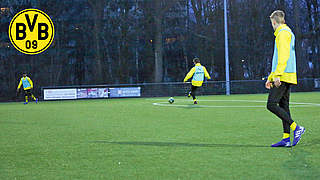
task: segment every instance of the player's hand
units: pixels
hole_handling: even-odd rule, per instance
[[[274,85],[278,88],[281,84],[280,78],[275,78],[274,81]]]
[[[16,91],[19,92],[19,88],[18,87]]]
[[[270,89],[272,85],[272,84],[268,79],[265,84],[265,87],[268,89]]]

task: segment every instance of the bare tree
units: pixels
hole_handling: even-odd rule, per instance
[[[163,79],[163,19],[167,11],[176,4],[178,0],[155,0],[153,1],[154,5],[154,11],[153,16],[155,23],[155,39],[154,43],[155,63],[155,70],[154,74],[155,78],[155,82],[161,82]]]
[[[106,4],[105,0],[88,0],[88,4],[89,3],[91,7],[93,12],[94,26],[93,33],[95,41],[93,41],[95,46],[95,62],[96,62],[95,66],[96,70],[94,71],[94,75],[97,83],[103,83],[103,60],[101,44],[101,32],[103,25],[103,17],[105,5]]]

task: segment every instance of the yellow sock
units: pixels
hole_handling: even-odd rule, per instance
[[[25,101],[28,102],[28,96],[25,96]]]
[[[290,136],[290,134],[288,133],[283,133],[283,139],[291,137]]]
[[[34,95],[33,94],[32,97],[35,101],[36,99]]]
[[[294,131],[296,128],[297,125],[294,121],[290,126],[290,128]]]
[[[196,101],[196,99],[193,100]]]

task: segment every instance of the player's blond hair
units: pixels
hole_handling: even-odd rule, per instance
[[[285,13],[281,10],[277,10],[273,12],[270,16],[270,18],[274,20],[279,24],[284,24],[285,22]]]

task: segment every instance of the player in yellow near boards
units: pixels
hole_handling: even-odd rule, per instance
[[[207,79],[211,79],[211,78],[205,67],[200,64],[200,62],[199,58],[195,58],[194,57],[193,62],[195,65],[188,73],[184,79],[184,82],[188,81],[192,76],[192,83],[191,90],[188,95],[188,97],[192,96],[193,98],[194,104],[197,104],[196,96],[196,92],[197,88],[201,87],[203,83],[204,79],[205,76]]]
[[[270,18],[274,31],[275,39],[274,52],[272,64],[272,70],[265,85],[266,89],[270,89],[268,99],[267,105],[267,109],[277,116],[282,120],[283,126],[283,139],[277,143],[270,145],[273,147],[286,147],[295,146],[300,140],[305,131],[305,128],[296,124],[293,120],[291,116],[289,106],[290,94],[290,90],[291,86],[297,84],[296,64],[295,45],[295,37],[292,31],[285,23],[285,13],[280,10],[276,10],[271,14]],[[293,130],[294,135],[292,145],[290,139],[290,129]]]
[[[31,95],[31,98],[36,101],[37,104],[38,100],[34,95],[33,95],[31,91],[33,88],[33,84],[32,80],[29,77],[28,78],[26,73],[23,73],[23,77],[20,80],[19,84],[17,88],[17,92],[19,92],[20,87],[23,86],[23,88],[25,96],[25,103],[23,104],[28,104],[28,100]]]

